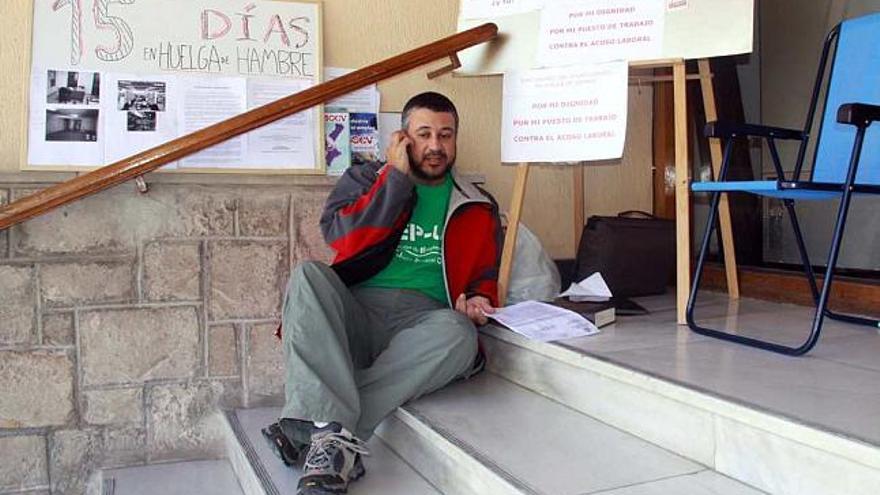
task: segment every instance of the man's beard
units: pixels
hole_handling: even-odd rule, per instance
[[[448,161],[448,157],[445,152],[441,151],[430,152],[425,154],[422,160],[417,160],[410,150],[407,150],[411,166],[411,173],[416,178],[425,181],[431,181],[436,180],[444,176],[452,167],[456,161]],[[446,166],[440,171],[436,173],[429,172],[429,171],[422,167],[424,161],[435,156],[440,157],[447,161]]]

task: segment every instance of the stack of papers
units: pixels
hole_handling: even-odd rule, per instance
[[[581,281],[576,283],[572,283],[568,289],[560,294],[560,297],[567,297],[574,302],[602,302],[607,301],[612,297],[612,293],[600,273],[596,272]]]
[[[530,339],[545,342],[587,336],[599,333],[599,329],[592,323],[580,315],[572,311],[549,304],[535,301],[526,301],[517,304],[497,309],[495,313],[488,316],[514,331]]]

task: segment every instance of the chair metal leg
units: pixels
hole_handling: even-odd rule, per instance
[[[807,352],[809,348],[804,349],[804,345],[797,347],[791,347],[754,338],[733,334],[728,332],[701,326],[696,323],[694,317],[695,306],[705,260],[707,254],[713,226],[717,216],[717,211],[721,193],[712,193],[709,215],[696,265],[691,291],[686,312],[686,318],[689,328],[699,334],[787,355],[799,355]]]
[[[794,231],[797,246],[812,295],[814,304],[818,305],[819,297],[819,292],[814,271],[807,252],[795,210],[793,201],[787,199],[783,201],[789,216],[790,222]]]
[[[789,200],[785,200],[785,205],[789,213],[789,217],[794,231],[797,244],[808,283],[810,287],[815,305],[818,307],[820,295],[816,281],[815,273],[810,262],[796,214],[793,202]],[[824,315],[832,319],[849,323],[880,328],[880,320],[873,319],[861,316],[835,312],[829,309],[826,304]]]
[[[818,340],[824,320],[835,268],[838,257],[851,198],[851,191],[845,190],[839,207],[837,220],[832,238],[832,244],[829,252],[825,275],[815,314],[810,336],[804,346],[804,352],[809,351],[815,344]]]
[[[720,202],[720,193],[716,192],[711,195],[709,214],[701,243],[701,247],[697,259],[696,267],[694,271],[692,285],[686,309],[686,320],[689,327],[700,333],[696,328],[697,326],[694,320],[694,310],[697,296],[701,280],[704,263],[707,255],[713,229],[717,215],[717,209]]]
[[[848,173],[839,208],[827,261],[827,269],[821,291],[817,292],[816,280],[806,250],[793,206],[790,201],[785,201],[795,233],[800,253],[816,304],[816,309],[810,334],[801,346],[792,347],[734,334],[697,325],[694,319],[694,309],[704,262],[707,253],[713,225],[716,219],[720,193],[713,193],[710,212],[699,256],[686,314],[688,325],[695,332],[704,335],[792,356],[802,355],[810,351],[818,341],[825,316],[855,323],[880,327],[880,321],[857,316],[837,314],[828,310],[827,306],[852,197],[852,188],[855,178],[865,132],[866,128],[862,127],[857,131]]]
[[[829,251],[826,272],[814,320],[812,340],[817,340],[825,316],[838,320],[856,324],[880,328],[880,320],[860,316],[837,313],[827,309],[827,304],[830,297],[832,283],[841,245],[852,196],[851,188],[847,187],[844,191],[839,208],[831,247]],[[857,136],[857,144],[861,144],[862,131]],[[854,160],[858,161],[858,152],[861,146],[858,146],[857,151],[854,155]],[[850,175],[854,175],[853,169]],[[848,182],[852,183],[852,177]]]

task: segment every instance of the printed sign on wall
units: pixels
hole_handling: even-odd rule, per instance
[[[549,67],[569,65],[574,59],[580,63],[593,61],[598,62],[613,60],[641,60],[660,57],[663,44],[663,30],[665,15],[662,3],[657,1],[648,2],[594,0],[586,2],[570,2],[546,4],[542,13],[538,45],[538,59],[540,65]]]
[[[754,19],[754,0],[548,0],[520,1],[509,4],[504,0],[461,0],[457,30],[462,31],[489,22],[497,23],[499,35],[495,40],[466,49],[459,54],[462,67],[455,72],[462,75],[502,74],[510,69],[519,70],[564,65],[574,62],[612,60],[623,58],[640,61],[662,59],[696,59],[752,52]],[[592,50],[603,47],[607,49],[604,54]],[[636,48],[641,42],[645,50]]]
[[[503,83],[502,148],[502,162],[564,162],[610,159],[622,157],[626,129],[628,65],[625,61],[522,71],[511,71],[505,74]]]

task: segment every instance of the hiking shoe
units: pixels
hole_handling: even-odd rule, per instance
[[[295,466],[301,459],[309,445],[299,443],[292,440],[284,433],[280,421],[261,429],[261,433],[269,444],[274,454],[280,458],[285,465],[290,466]]]
[[[369,454],[364,442],[356,437],[336,423],[331,423],[325,427],[316,430],[312,435],[312,441],[305,459],[302,476],[298,484],[298,495],[321,495],[346,493],[349,484],[363,476],[366,473],[360,456]]]

